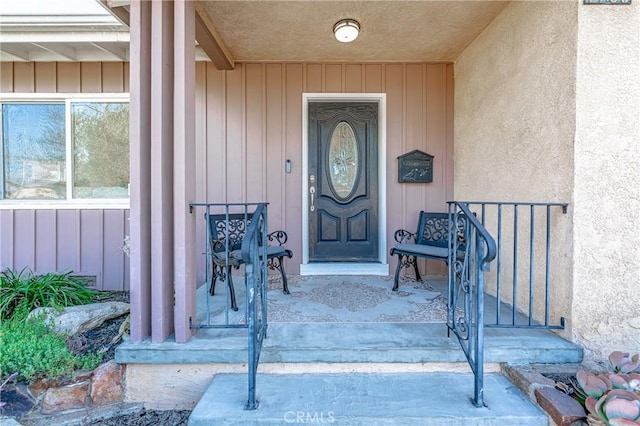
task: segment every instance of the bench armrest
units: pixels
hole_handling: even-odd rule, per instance
[[[279,246],[283,245],[287,242],[288,238],[288,237],[285,231],[279,230],[271,233],[267,234],[267,238],[269,242],[273,242],[273,241],[277,242]]]
[[[216,239],[218,240],[211,239],[210,241],[211,249],[212,253],[221,252],[219,251],[224,251],[225,247],[224,239]]]
[[[225,239],[223,238],[220,239],[211,239],[210,241],[211,251],[211,255],[215,257],[219,257],[221,253],[223,256],[226,248]],[[232,247],[229,247],[230,251],[233,251]]]
[[[282,246],[288,241],[288,237],[285,231],[280,230],[267,234],[267,238],[268,242],[276,242],[278,246]],[[214,257],[219,257],[221,252],[224,254],[226,248],[225,245],[225,238],[218,239],[212,239],[210,242],[211,248],[211,252]],[[229,247],[230,251],[237,249],[237,247]]]
[[[394,238],[397,243],[403,243],[410,242],[412,239],[414,243],[415,242],[417,241],[417,236],[416,234],[406,230],[401,229],[397,230],[396,230],[394,234]]]

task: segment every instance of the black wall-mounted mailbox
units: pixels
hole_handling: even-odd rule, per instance
[[[433,181],[433,160],[434,156],[418,150],[414,150],[398,157],[398,183],[428,183]]]

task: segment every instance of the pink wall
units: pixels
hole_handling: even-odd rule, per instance
[[[196,115],[198,152],[205,153],[197,161],[202,187],[198,189],[198,201],[217,202],[269,202],[269,229],[285,229],[289,235],[294,258],[287,262],[288,273],[298,274],[302,256],[302,115],[302,92],[362,93],[387,93],[387,246],[393,246],[393,232],[399,228],[415,229],[419,210],[446,211],[445,201],[452,196],[453,160],[453,64],[419,64],[251,63],[238,64],[233,71],[219,71],[210,63],[198,63],[196,70],[198,89]],[[434,156],[434,182],[429,184],[397,184],[397,157],[414,149],[420,149]],[[285,159],[292,160],[292,173],[285,174]],[[442,266],[429,266],[428,272],[442,272]],[[204,239],[199,245],[199,252],[204,252]],[[197,218],[201,230],[203,219]]]
[[[90,93],[120,93],[129,91],[129,64],[120,62],[16,62],[1,62],[0,67],[0,93],[32,93],[36,92],[47,93],[77,93],[81,92]]]
[[[0,269],[10,268],[19,270],[26,266],[38,273],[71,270],[78,274],[96,276],[97,288],[108,290],[129,290],[129,261],[122,249],[124,236],[128,235],[129,221],[129,211],[124,209],[41,209],[35,210],[17,209],[13,210],[0,210]],[[129,63],[0,63],[0,92],[5,93],[107,93],[120,93],[129,91]]]
[[[36,273],[73,270],[74,274],[95,276],[97,288],[107,290],[127,290],[129,286],[129,274],[128,259],[122,249],[124,236],[128,234],[128,210],[119,210],[69,209],[65,210],[43,209],[41,210],[0,210],[0,269],[11,268],[18,271],[27,266]]]
[[[292,274],[298,273],[302,257],[302,175],[302,92],[387,93],[387,246],[393,246],[393,232],[399,228],[415,229],[418,211],[423,210],[444,211],[446,200],[452,196],[453,110],[453,64],[430,64],[254,63],[238,64],[233,71],[218,71],[212,64],[201,62],[196,65],[196,170],[197,176],[196,201],[219,202],[268,201],[270,229],[286,229],[295,258],[287,262],[287,271]],[[129,287],[128,259],[120,250],[122,240],[128,232],[128,210],[0,210],[0,268],[29,266],[39,272],[67,269],[98,276],[98,286],[107,289],[124,289]],[[129,91],[129,65],[125,63],[0,63],[0,88],[1,92],[59,92],[116,93]],[[419,148],[434,156],[434,182],[429,184],[397,184],[397,156]],[[199,282],[204,278],[204,237],[197,247]],[[293,161],[292,173],[286,175],[284,167],[286,159]],[[204,235],[204,220],[198,216],[198,235]],[[442,267],[434,263],[426,272],[442,272]]]

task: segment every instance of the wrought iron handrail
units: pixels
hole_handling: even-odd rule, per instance
[[[204,323],[190,323],[191,328],[197,329],[218,328],[248,328],[248,396],[245,409],[250,410],[256,409],[258,405],[255,392],[257,370],[262,344],[267,332],[267,244],[263,244],[267,239],[267,203],[203,203],[195,202],[189,204],[191,214],[198,207],[205,207],[204,219],[206,231],[205,286],[209,284],[214,273],[211,258],[211,241],[218,237],[211,234],[210,220],[212,214],[222,211],[221,216],[226,218],[226,224],[222,232],[224,243],[224,255],[225,265],[230,264],[232,248],[230,244],[232,233],[239,230],[229,229],[230,218],[244,214],[246,227],[243,231],[242,242],[239,250],[244,268],[244,318],[235,324],[230,317],[230,293],[229,286],[225,284],[224,309],[224,320],[216,323],[217,317],[212,317],[211,312],[214,308],[212,300],[213,295],[206,291]],[[222,273],[224,281],[230,280],[230,269]],[[256,206],[255,211],[248,211],[251,206]]]
[[[476,407],[483,406],[484,342],[484,273],[496,256],[496,245],[494,239],[465,203],[449,202],[448,262],[448,303],[447,326],[449,331],[454,333],[459,341],[474,375],[474,395],[472,401]]]
[[[485,227],[477,218],[477,217],[470,209],[467,202],[456,202],[462,212],[468,219],[480,235],[479,235],[485,243],[487,251],[485,257],[481,259],[483,269],[496,258],[497,252],[495,241],[493,237]]]
[[[486,318],[485,327],[564,329],[564,317],[560,317],[559,322],[550,318],[550,304],[554,284],[551,264],[563,261],[552,255],[552,249],[557,242],[558,229],[557,215],[553,213],[560,208],[563,215],[568,211],[569,203],[460,201],[468,206],[480,221],[495,237],[497,241],[496,271],[487,278],[488,294],[495,297],[495,318]]]
[[[267,304],[266,285],[267,245],[265,244],[267,236],[267,210],[265,204],[259,204],[255,211],[242,243],[241,253],[245,266],[246,285],[248,309],[248,316],[247,320],[248,328],[248,399],[245,409],[252,410],[257,409],[257,403],[255,393],[257,369],[263,340],[266,336],[267,326]]]
[[[189,204],[189,210],[192,215],[197,208],[204,208],[204,220],[206,232],[205,253],[205,283],[210,283],[215,273],[215,265],[210,261],[213,249],[211,241],[218,237],[212,234],[212,230],[210,226],[210,218],[215,215],[219,215],[226,218],[222,237],[224,250],[222,253],[225,265],[230,264],[232,248],[230,245],[231,239],[230,237],[236,230],[229,229],[229,218],[235,215],[243,215],[248,218],[252,216],[250,210],[254,205],[256,209],[261,204],[269,205],[267,203],[221,203],[193,202]],[[225,285],[224,312],[224,321],[220,322],[218,317],[212,317],[211,313],[213,309],[212,302],[212,295],[205,297],[205,315],[204,322],[194,321],[190,322],[190,327],[195,329],[212,328],[248,328],[246,321],[234,323],[230,317],[230,302],[231,298],[229,285]],[[223,268],[218,271],[224,281],[227,279],[225,270]],[[248,307],[245,303],[245,315]],[[245,300],[247,295],[245,291]]]

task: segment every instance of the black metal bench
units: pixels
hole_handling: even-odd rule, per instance
[[[395,274],[394,281],[393,291],[397,291],[399,286],[399,278],[400,272],[403,267],[413,267],[415,271],[416,279],[421,281],[421,277],[418,269],[417,260],[419,258],[438,260],[448,263],[448,247],[449,213],[437,213],[421,211],[419,217],[417,231],[413,233],[406,230],[400,229],[395,232],[394,236],[396,243],[395,247],[391,249],[390,254],[398,256],[398,262]],[[458,248],[459,254],[463,255],[464,249],[464,245],[459,243]],[[465,231],[458,229],[457,232],[459,235]]]
[[[232,214],[216,214],[208,216],[212,273],[209,294],[214,295],[216,280],[220,279],[226,281],[229,289],[232,310],[238,311],[232,279],[231,268],[239,269],[243,262],[241,251],[242,242],[253,215],[249,213],[234,213]],[[284,268],[284,257],[292,258],[292,251],[283,247],[288,238],[286,232],[279,230],[267,234],[267,265],[270,269],[279,271],[282,279],[284,293],[289,294],[286,275]],[[274,242],[278,244],[271,246],[268,242]],[[226,240],[228,235],[228,245]]]

